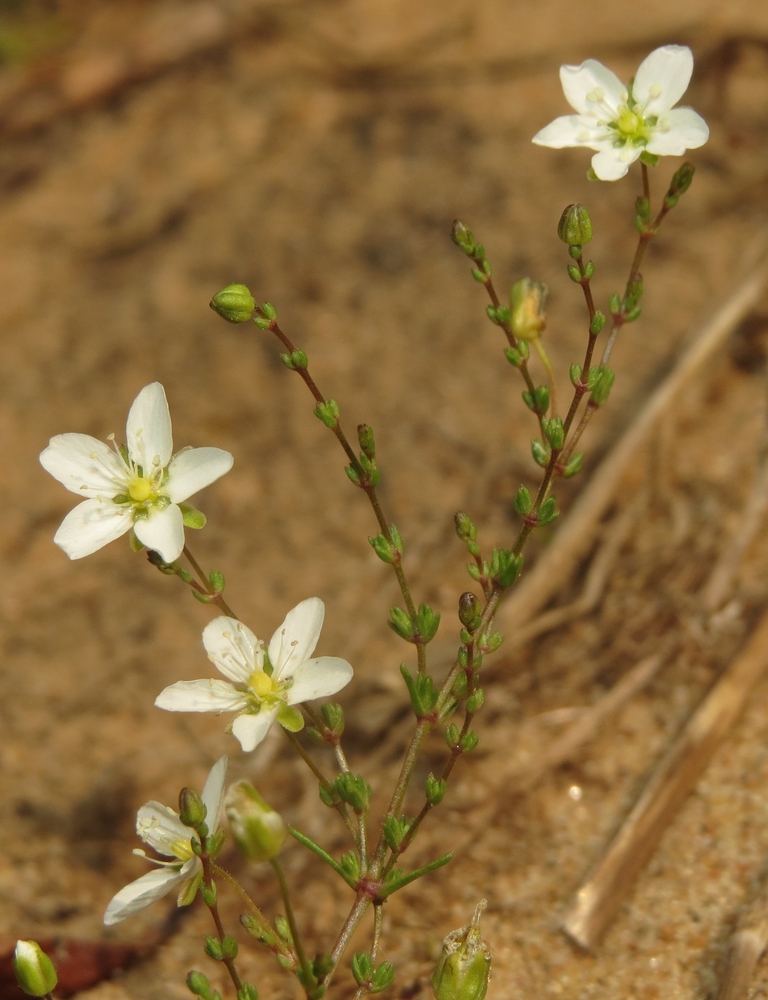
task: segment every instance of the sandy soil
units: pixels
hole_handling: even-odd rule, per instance
[[[234,471],[199,500],[210,524],[194,543],[199,560],[226,572],[230,602],[259,635],[268,634],[297,600],[318,593],[328,605],[322,648],[355,664],[347,751],[378,792],[386,789],[405,737],[399,646],[385,624],[396,590],[365,539],[374,529],[368,508],[347,482],[336,443],[312,415],[309,396],[261,334],[225,326],[206,306],[213,291],[235,279],[278,306],[284,327],[306,350],[319,385],[339,402],[348,426],[366,420],[377,430],[384,502],[406,539],[416,595],[444,613],[436,658],[451,655],[464,560],[452,531],[452,513],[464,507],[480,522],[488,549],[515,531],[510,496],[535,474],[528,452],[531,427],[480,292],[447,234],[458,215],[484,240],[502,286],[525,274],[550,283],[552,357],[562,374],[582,352],[584,316],[554,229],[563,206],[581,200],[593,211],[597,291],[602,301],[621,284],[632,253],[633,182],[592,186],[582,154],[535,149],[529,137],[564,108],[556,66],[595,55],[627,77],[650,47],[670,41],[692,45],[698,65],[688,99],[712,124],[712,141],[695,155],[697,180],[648,256],[645,315],[620,344],[613,404],[590,431],[590,469],[622,431],[690,334],[730,292],[764,226],[768,182],[768,7],[751,4],[594,2],[589,10],[559,0],[452,2],[195,3],[186,6],[117,1],[71,8],[61,47],[0,77],[0,312],[3,334],[0,411],[5,473],[0,482],[4,669],[1,675],[3,836],[0,882],[3,935],[142,940],[162,928],[169,912],[160,904],[107,935],[99,920],[110,895],[144,869],[132,855],[134,809],[150,797],[173,803],[181,784],[198,784],[222,751],[291,819],[338,852],[344,833],[316,802],[316,787],[276,738],[246,757],[216,719],[167,716],[151,706],[163,685],[208,671],[199,637],[209,613],[120,542],[73,565],[50,541],[72,499],[36,463],[50,435],[68,430],[121,435],[128,406],[141,386],[158,378],[168,390],[177,442],[226,447],[235,455]],[[683,636],[681,654],[570,766],[560,768],[529,794],[501,799],[496,818],[460,860],[388,904],[383,949],[398,968],[396,997],[424,997],[441,939],[485,896],[495,965],[490,997],[703,998],[713,991],[737,912],[768,859],[768,819],[765,685],[678,817],[596,957],[576,952],[557,925],[574,888],[626,812],[650,769],[741,642],[768,595],[766,540],[751,550],[726,616],[704,628],[698,592],[737,522],[764,429],[765,383],[763,367],[724,355],[680,406],[655,476],[646,476],[648,502],[597,612],[506,657],[488,687],[480,750],[459,774],[445,806],[413,854],[425,860],[446,847],[485,801],[484,782],[501,760],[533,756],[563,718],[542,713],[588,705],[668,635]],[[195,908],[147,959],[83,995],[98,1000],[182,998],[187,968],[212,966],[199,949],[208,914]],[[284,860],[313,903],[304,923],[312,949],[328,948],[349,896],[293,846]],[[266,956],[250,951],[242,962],[266,998],[295,996]],[[279,908],[274,886],[264,872],[241,872],[268,912]],[[424,773],[442,757],[437,737],[425,756]],[[768,994],[768,969],[759,969],[754,996]],[[561,602],[577,594],[579,581],[564,585]],[[567,509],[579,479],[559,494]]]

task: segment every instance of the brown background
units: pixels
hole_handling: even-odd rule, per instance
[[[164,684],[209,674],[199,635],[210,614],[121,542],[71,565],[50,539],[74,499],[41,471],[36,457],[52,434],[70,430],[121,437],[128,407],[142,385],[160,379],[170,398],[176,446],[216,444],[235,454],[234,471],[199,499],[210,526],[193,540],[199,560],[226,572],[230,603],[265,638],[297,600],[317,593],[328,605],[320,652],[349,657],[358,677],[347,693],[350,757],[383,794],[404,737],[399,645],[384,624],[396,590],[365,539],[374,530],[370,512],[346,480],[336,442],[312,415],[309,396],[259,331],[227,326],[206,308],[213,291],[235,279],[276,304],[284,327],[306,351],[319,385],[339,402],[348,428],[365,419],[376,428],[386,506],[405,537],[416,596],[444,612],[436,662],[454,648],[456,599],[467,584],[451,514],[462,506],[480,521],[486,546],[509,539],[516,525],[509,503],[520,481],[535,481],[527,444],[533,428],[479,289],[447,233],[460,216],[485,243],[502,287],[526,273],[551,285],[549,348],[562,377],[582,350],[585,319],[554,228],[565,204],[583,200],[593,213],[597,293],[602,302],[622,284],[633,248],[634,181],[592,185],[583,152],[536,149],[529,137],[564,109],[558,65],[597,56],[626,79],[651,48],[671,41],[693,46],[697,67],[687,100],[709,119],[712,141],[694,154],[696,181],[648,256],[645,313],[619,345],[615,394],[590,435],[590,469],[626,425],[687,338],[734,286],[766,224],[768,108],[768,3],[479,0],[149,3],[113,1],[48,7],[22,4],[3,24],[13,54],[0,73],[0,330],[2,629],[2,932],[10,936],[100,937],[103,907],[115,890],[145,870],[132,856],[134,809],[151,797],[173,804],[181,784],[200,785],[210,764],[226,750],[235,776],[249,776],[286,815],[336,852],[347,846],[316,799],[316,788],[275,737],[247,758],[215,717],[166,716],[151,705]],[[528,795],[504,800],[493,826],[463,858],[389,904],[383,954],[399,966],[394,997],[423,997],[441,938],[487,896],[486,932],[496,955],[490,997],[706,997],[722,971],[724,946],[742,901],[768,856],[764,688],[675,823],[596,958],[575,952],[556,927],[569,896],[642,785],[640,781],[729,658],[767,594],[763,541],[751,552],[724,620],[703,623],[696,595],[734,526],[755,465],[765,409],[762,370],[724,357],[679,407],[666,464],[600,611],[506,659],[489,687],[482,742],[413,855],[424,860],[450,845],[484,799],[484,778],[511,756],[533,755],[565,716],[534,716],[591,703],[667,633],[686,636],[681,656],[593,744]],[[182,998],[188,967],[219,973],[200,951],[207,914],[194,909],[152,957],[87,994],[95,1000]],[[303,918],[312,951],[329,947],[349,896],[294,847],[284,857],[312,909]],[[295,995],[266,956],[250,950],[242,962],[266,998]],[[109,934],[137,941],[161,926],[170,905],[159,904]],[[242,872],[269,913],[280,907],[266,874]],[[653,175],[657,193],[678,161],[666,160]],[[440,766],[441,742],[436,736],[423,771]],[[560,491],[564,507],[581,483]],[[768,990],[764,969],[755,996]]]

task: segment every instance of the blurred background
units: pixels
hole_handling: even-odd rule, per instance
[[[539,1],[503,0],[2,0],[0,4],[0,427],[4,474],[0,477],[2,794],[1,931],[5,936],[123,941],[135,963],[109,982],[110,958],[79,995],[101,1000],[184,998],[186,969],[201,965],[206,913],[194,911],[174,922],[162,903],[106,935],[99,920],[109,897],[145,869],[131,854],[135,809],[150,797],[173,805],[181,785],[199,786],[221,752],[293,821],[337,851],[344,837],[316,800],[316,788],[276,737],[247,758],[216,718],[165,715],[151,705],[162,686],[210,673],[199,638],[210,613],[120,541],[74,565],[51,543],[56,527],[76,500],[42,471],[36,459],[51,435],[72,430],[122,439],[127,410],[142,385],[159,379],[170,400],[176,445],[218,445],[235,454],[234,471],[198,499],[210,522],[192,541],[199,561],[226,573],[229,602],[258,635],[268,637],[294,603],[316,593],[328,606],[319,652],[348,657],[358,673],[348,740],[355,766],[384,790],[405,737],[399,645],[385,625],[397,592],[365,539],[375,531],[369,510],[343,474],[343,456],[265,333],[224,324],[206,305],[214,291],[235,280],[276,305],[285,331],[308,352],[312,373],[349,428],[364,420],[376,430],[385,505],[406,541],[416,596],[444,613],[438,656],[454,649],[457,596],[468,586],[451,516],[463,507],[480,523],[487,548],[508,540],[516,525],[510,502],[520,482],[536,482],[528,447],[533,426],[480,290],[448,234],[460,217],[486,246],[501,290],[526,274],[551,286],[548,347],[565,393],[568,367],[584,350],[583,302],[564,272],[568,257],[555,232],[562,208],[578,200],[592,211],[599,304],[623,284],[634,247],[635,176],[614,184],[590,184],[584,152],[533,147],[531,135],[566,109],[558,66],[598,57],[626,80],[651,48],[671,42],[691,45],[697,65],[685,100],[709,120],[712,140],[692,155],[697,177],[646,258],[644,315],[618,345],[614,397],[590,429],[587,469],[594,469],[695,330],[734,287],[765,230],[768,178],[768,5],[741,0]],[[742,589],[743,615],[721,641],[690,649],[574,764],[553,774],[534,793],[501,803],[493,828],[458,862],[389,906],[383,954],[398,964],[397,997],[424,997],[440,942],[485,895],[497,973],[489,997],[704,997],[713,989],[738,901],[768,856],[766,714],[760,700],[663,846],[597,959],[575,953],[557,930],[558,912],[637,791],[639,781],[739,642],[749,611],[765,600],[765,544],[757,543]],[[515,653],[488,701],[489,755],[467,764],[445,816],[463,828],[482,799],[484,769],[550,732],[523,724],[540,713],[590,703],[685,613],[750,481],[765,418],[760,336],[754,357],[720,360],[714,377],[680,406],[672,487],[679,502],[659,509],[627,550],[607,609]],[[313,951],[329,947],[349,896],[291,847],[285,862],[313,903],[305,922]],[[244,960],[265,998],[295,995],[264,955]],[[265,873],[241,872],[268,912],[280,906]],[[657,198],[680,161],[666,159],[651,174]],[[559,491],[565,509],[582,484],[579,477]],[[424,768],[438,767],[442,752],[437,737]],[[432,830],[418,850],[430,858]]]

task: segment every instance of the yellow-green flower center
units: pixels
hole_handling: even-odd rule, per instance
[[[179,839],[172,842],[169,846],[175,857],[184,862],[188,861],[193,855],[193,853],[190,840],[185,840]]]
[[[153,485],[151,481],[145,478],[137,478],[128,486],[128,493],[131,499],[135,502],[142,503],[150,498],[153,492]]]
[[[637,146],[646,146],[653,128],[656,123],[656,119],[652,117],[648,119],[644,118],[638,105],[629,103],[618,105],[618,117],[610,123],[610,127],[614,129],[616,134],[615,146],[623,146],[629,144]]]
[[[630,137],[636,134],[641,123],[642,119],[626,106],[621,106],[619,116],[617,123],[620,132]]]
[[[250,676],[248,682],[248,687],[259,700],[264,700],[271,697],[278,696],[280,692],[280,687],[278,682],[262,670],[256,670]]]

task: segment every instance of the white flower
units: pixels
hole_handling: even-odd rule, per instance
[[[138,810],[136,827],[138,835],[158,853],[175,860],[163,861],[148,858],[142,849],[133,852],[160,866],[121,889],[108,904],[103,920],[106,925],[116,924],[171,892],[174,888],[179,887],[178,906],[192,902],[202,875],[202,863],[192,850],[191,842],[192,830],[181,823],[177,812],[153,800]],[[216,832],[221,817],[223,791],[228,759],[225,755],[214,765],[206,781],[201,797],[206,809],[206,822],[210,835]]]
[[[42,466],[69,490],[88,498],[68,514],[53,539],[71,559],[78,559],[90,554],[132,529],[141,543],[159,553],[164,562],[173,562],[181,555],[184,545],[184,514],[178,505],[229,471],[234,460],[228,452],[217,448],[186,448],[173,455],[171,421],[163,385],[155,382],[142,389],[130,409],[126,427],[127,447],[111,447],[86,434],[68,433],[55,436],[40,456]]]
[[[592,168],[600,180],[615,180],[625,176],[629,167],[644,151],[656,155],[682,155],[686,150],[701,147],[709,138],[709,129],[703,118],[689,107],[674,108],[688,87],[693,68],[693,54],[687,46],[668,45],[654,50],[641,64],[634,79],[626,86],[609,70],[596,60],[589,59],[579,66],[565,65],[560,68],[560,76],[566,99],[578,114],[557,118],[533,137],[534,144],[556,148],[581,146],[597,151],[592,160]]]
[[[231,617],[218,617],[207,625],[203,633],[203,642],[210,659],[228,680],[208,679],[178,682],[162,690],[154,705],[169,711],[205,712],[238,712],[229,729],[239,741],[244,751],[251,751],[263,740],[275,720],[292,732],[303,728],[303,717],[293,706],[305,701],[334,694],[346,685],[354,675],[351,665],[343,659],[327,656],[311,658],[318,641],[324,617],[324,603],[317,597],[305,600],[290,611],[271,639],[265,656],[264,645],[246,625]]]

